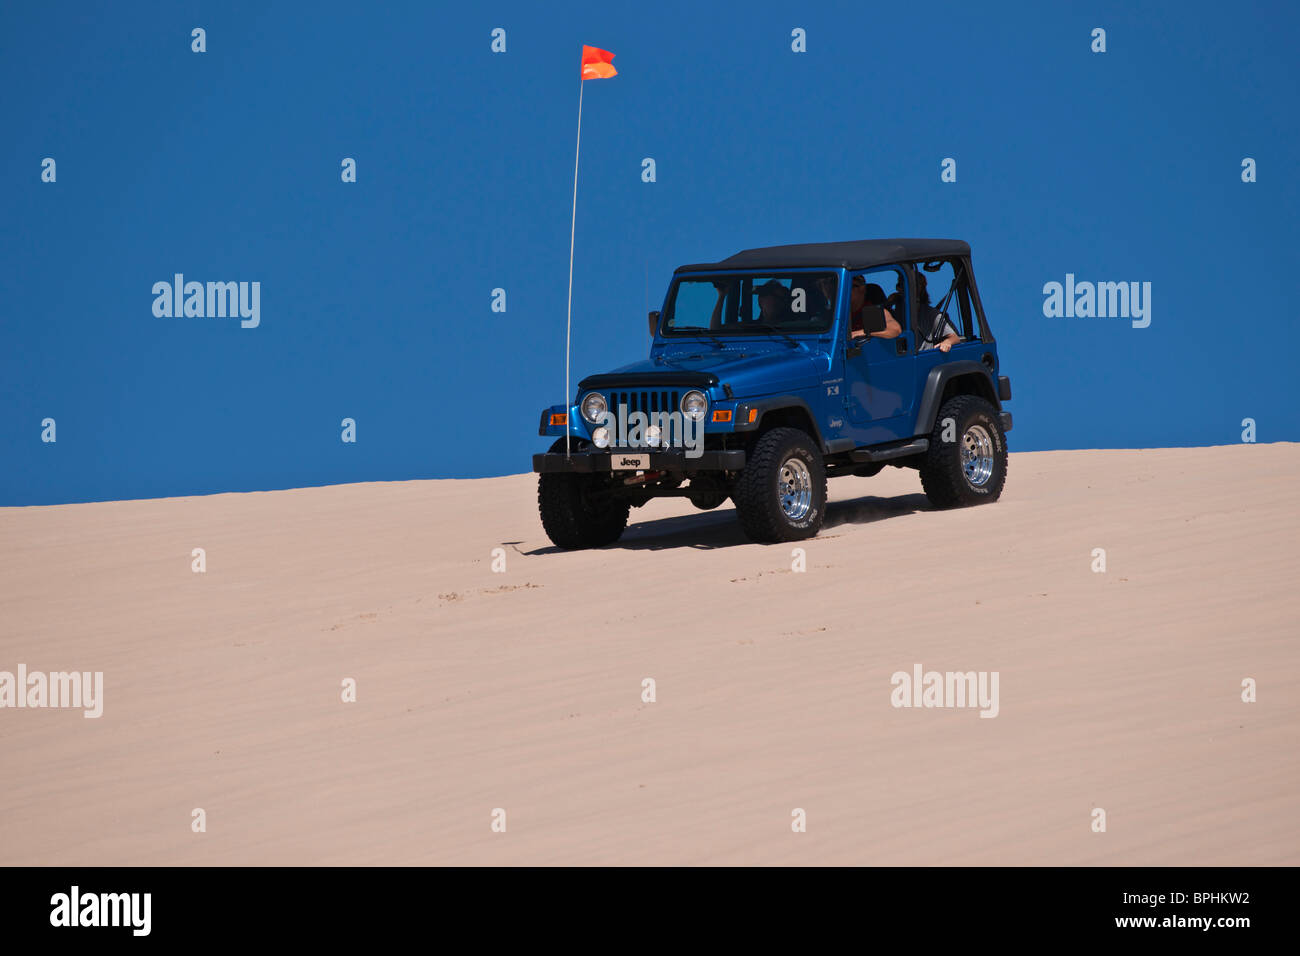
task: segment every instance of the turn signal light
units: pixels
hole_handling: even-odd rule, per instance
[[[550,417],[550,426],[562,426],[567,425],[567,413],[552,413]]]
[[[732,410],[715,409],[713,413],[712,420],[715,422],[730,422],[732,419]]]

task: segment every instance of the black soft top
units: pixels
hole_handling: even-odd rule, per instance
[[[936,259],[969,255],[970,247],[966,241],[949,239],[894,238],[821,243],[781,245],[744,250],[718,262],[683,265],[675,272],[684,273],[750,269],[758,270],[813,267],[840,267],[857,270],[901,262]]]

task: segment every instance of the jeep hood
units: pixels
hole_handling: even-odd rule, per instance
[[[620,367],[606,374],[582,380],[581,388],[616,387],[621,377],[640,385],[661,377],[666,383],[699,376],[700,387],[706,387],[705,375],[715,376],[717,386],[728,385],[735,397],[743,398],[778,393],[817,384],[831,367],[828,354],[796,346],[778,335],[771,341],[750,341],[730,343],[718,348],[696,342],[655,346],[650,358]]]

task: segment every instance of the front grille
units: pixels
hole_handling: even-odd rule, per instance
[[[653,390],[633,391],[616,390],[609,392],[608,405],[611,412],[619,414],[621,406],[625,406],[628,413],[639,411],[644,413],[675,412],[680,410],[680,392],[675,390]]]

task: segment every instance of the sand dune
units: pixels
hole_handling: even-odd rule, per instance
[[[104,671],[104,716],[86,720],[78,710],[0,709],[0,864],[1300,864],[1298,569],[1300,445],[1282,444],[1191,449],[1013,454],[1005,497],[992,507],[931,512],[911,471],[832,481],[828,528],[806,547],[807,572],[792,572],[791,547],[747,544],[729,506],[705,514],[678,500],[651,502],[618,546],[577,554],[551,549],[535,512],[535,477],[364,484],[279,492],[0,510],[0,670]],[[1000,673],[999,716],[983,720],[974,709],[894,708],[890,675],[924,669]],[[1241,701],[1243,678],[1258,680],[1258,702]],[[192,548],[206,549],[207,573],[191,572]],[[340,701],[343,679],[357,680],[357,702]],[[493,808],[506,809],[507,832],[491,832]],[[793,809],[807,811],[807,833],[791,832]],[[1091,831],[1093,807],[1107,811],[1106,833]],[[642,679],[656,680],[657,702],[642,703]],[[192,809],[206,811],[207,832],[191,832]],[[1092,572],[1093,548],[1106,549],[1106,573]],[[505,573],[492,572],[495,547],[506,552]]]

